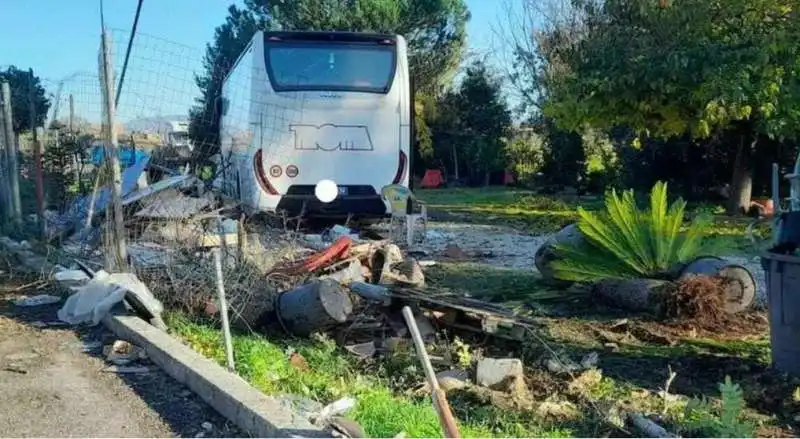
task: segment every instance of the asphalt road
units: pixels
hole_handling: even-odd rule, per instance
[[[113,343],[115,337],[102,327],[76,329],[63,326],[43,326],[41,322],[54,322],[59,304],[25,308],[13,305],[18,293],[9,293],[9,285],[0,279],[0,437],[240,437],[241,433],[185,387],[172,379],[147,360],[142,360],[138,365],[148,367],[148,373],[124,374],[104,371],[108,365],[102,355],[102,346]],[[39,294],[43,291],[25,291],[29,295]]]

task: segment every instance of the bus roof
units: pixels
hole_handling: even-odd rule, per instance
[[[272,38],[277,40],[300,41],[322,41],[345,42],[382,42],[389,39],[392,43],[396,43],[398,36],[391,34],[364,33],[360,32],[331,31],[268,31],[264,33],[266,39]]]

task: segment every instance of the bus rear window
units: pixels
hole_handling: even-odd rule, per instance
[[[268,44],[266,50],[267,68],[274,91],[349,91],[379,93],[387,93],[391,87],[395,71],[395,46],[372,46],[364,45],[289,43],[284,43]]]

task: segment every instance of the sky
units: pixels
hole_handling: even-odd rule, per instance
[[[65,115],[69,94],[73,95],[76,113],[90,120],[99,118],[101,99],[97,77],[100,42],[100,0],[0,0],[0,68],[12,64],[24,69],[32,68],[43,81],[48,92],[59,98],[56,106],[62,119]],[[231,0],[144,0],[136,38],[118,109],[118,118],[122,121],[160,115],[184,114],[198,92],[193,80],[194,72],[200,69],[204,45],[212,39],[215,27],[222,23]],[[492,53],[496,46],[493,29],[504,12],[502,0],[466,0],[472,14],[468,27],[470,52],[475,53]],[[138,0],[105,0],[104,15],[106,27],[111,30],[113,60],[119,73]]]

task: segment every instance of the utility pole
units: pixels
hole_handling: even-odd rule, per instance
[[[111,216],[111,221],[107,221],[109,240],[106,247],[106,260],[107,268],[111,270],[122,270],[126,265],[126,251],[124,231],[124,222],[121,195],[121,186],[122,180],[118,149],[118,141],[115,120],[115,104],[114,99],[115,95],[114,74],[111,56],[111,42],[105,27],[102,32],[101,42],[102,50],[100,66],[101,74],[101,85],[105,110],[104,118],[107,131],[107,138],[105,156],[105,164],[110,167],[112,180],[111,185],[111,210],[106,212],[107,217]]]
[[[18,152],[13,129],[13,119],[11,103],[11,94],[9,82],[3,82],[2,87],[3,112],[6,147],[7,171],[10,194],[11,219],[19,225],[22,219],[21,210],[21,205],[19,189]]]

